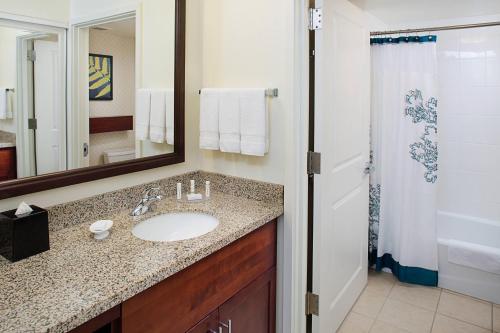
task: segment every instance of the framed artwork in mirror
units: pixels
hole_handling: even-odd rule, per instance
[[[92,101],[109,101],[113,100],[113,57],[108,55],[93,54],[89,54],[89,99]]]

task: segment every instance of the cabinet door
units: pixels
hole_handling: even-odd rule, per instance
[[[221,306],[219,309],[220,322],[224,325],[223,333],[275,333],[275,318],[276,298],[275,294],[276,278],[276,270],[273,268],[250,284]]]
[[[0,148],[0,181],[12,180],[17,178],[16,150],[14,147],[10,147],[8,148]]]
[[[219,333],[219,320],[218,311],[214,311],[200,322],[194,327],[191,329],[186,332],[188,333]]]

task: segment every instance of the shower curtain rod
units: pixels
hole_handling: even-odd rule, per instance
[[[370,33],[371,36],[387,35],[394,34],[407,34],[425,32],[443,31],[448,30],[454,30],[465,29],[485,27],[498,26],[500,25],[500,21],[496,22],[490,22],[474,24],[458,25],[444,26],[427,28],[413,29],[396,30],[390,31],[379,31]]]

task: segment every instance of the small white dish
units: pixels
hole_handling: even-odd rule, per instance
[[[94,234],[94,238],[98,240],[106,239],[109,235],[109,230],[113,225],[113,221],[109,220],[100,220],[95,222],[90,225],[89,230]]]

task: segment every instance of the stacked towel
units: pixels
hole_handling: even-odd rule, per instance
[[[174,89],[170,89],[165,92],[166,117],[166,140],[167,144],[172,145],[174,144],[174,109],[175,111],[174,104],[174,99],[175,95],[174,93]]]
[[[200,102],[200,149],[219,150],[219,92],[215,89],[204,89],[201,91]]]
[[[158,143],[163,143],[166,138],[166,102],[165,91],[159,90],[152,90],[151,93],[151,99],[149,131],[149,137],[151,142]]]
[[[447,240],[446,243],[448,246],[448,262],[468,267],[471,267],[480,270],[496,274],[500,274],[500,250],[497,248],[455,240]]]
[[[224,89],[220,91],[219,100],[219,123],[220,145],[220,149],[222,152],[235,153],[241,153],[240,142],[241,137],[240,128],[240,119],[239,94],[238,90],[232,89]]]
[[[147,140],[149,137],[149,126],[150,114],[151,98],[151,94],[149,90],[145,89],[139,89],[137,92],[136,102],[135,123],[135,130],[136,140]]]
[[[269,141],[268,136],[268,113],[265,95],[265,89],[203,89],[201,93],[200,118],[200,148],[233,153],[241,153],[246,155],[263,156],[268,152]]]
[[[268,136],[268,114],[266,104],[265,93],[265,89],[249,89],[240,93],[240,118],[241,140],[241,153],[246,155],[263,156],[268,152],[269,141]]]

